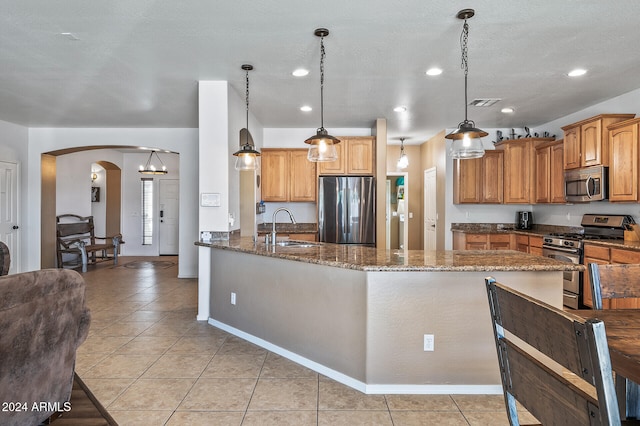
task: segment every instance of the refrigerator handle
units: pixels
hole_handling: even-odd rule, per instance
[[[343,211],[343,222],[345,233],[349,235],[351,233],[350,226],[350,205],[349,186],[344,188]]]

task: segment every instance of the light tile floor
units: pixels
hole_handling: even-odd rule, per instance
[[[78,350],[76,371],[120,425],[454,425],[508,425],[502,395],[365,395],[286,359],[205,323],[196,321],[197,279],[177,279],[177,257],[121,257],[117,267],[108,261],[91,267],[83,275],[87,283],[87,300],[92,313],[92,322],[88,339]],[[521,421],[535,423],[535,419],[525,413]]]

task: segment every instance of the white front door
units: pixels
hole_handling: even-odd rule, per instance
[[[436,182],[436,168],[431,168],[424,171],[424,245],[423,243],[424,250],[436,250],[437,232],[437,219]]]
[[[179,239],[179,180],[168,179],[159,181],[159,255],[177,255],[179,251],[178,243]]]
[[[19,240],[18,235],[19,231],[18,220],[18,184],[17,163],[0,162],[0,240],[8,246],[11,258],[10,273],[15,273],[18,271],[17,267],[19,264]]]

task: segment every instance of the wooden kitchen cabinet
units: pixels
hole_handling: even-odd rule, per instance
[[[535,147],[535,168],[536,172],[535,187],[535,203],[565,203],[564,190],[564,161],[563,163],[564,148],[562,139],[555,141],[541,144]]]
[[[515,237],[515,250],[526,253],[529,253],[529,236],[525,235],[516,234]]]
[[[583,264],[588,267],[588,263],[609,264],[640,264],[640,252],[632,250],[604,247],[586,243],[584,245],[584,259]],[[626,298],[618,300],[603,300],[603,309],[625,309],[632,308],[636,309],[640,308],[640,299],[636,298]],[[583,277],[583,302],[586,306],[593,307],[593,302],[590,280],[588,270],[585,270]]]
[[[529,253],[535,255],[542,256],[542,252],[543,238],[542,236],[536,236],[530,235],[529,238]]]
[[[598,165],[609,166],[609,137],[608,126],[615,123],[633,118],[636,114],[602,114],[562,127],[564,134],[564,169],[571,169]]]
[[[486,151],[484,156],[480,158],[454,161],[454,204],[501,204],[503,201],[503,177],[504,173],[503,166],[503,151],[499,150]]]
[[[608,126],[609,132],[610,147],[609,188],[609,201],[613,202],[622,201],[639,201],[639,195],[638,188],[639,184],[638,161],[638,139],[640,118],[621,122]]]
[[[455,233],[453,243],[453,250],[511,250],[513,245],[512,243],[513,239],[512,234],[508,233]]]
[[[373,137],[338,137],[341,142],[336,145],[338,155],[338,159],[333,162],[319,162],[318,175],[373,175],[375,167],[375,146]]]
[[[512,234],[489,234],[489,250],[511,250],[512,246]]]
[[[535,147],[541,143],[553,141],[553,138],[522,138],[524,139],[507,140],[496,144],[496,148],[504,150],[504,204],[533,204],[535,201],[535,185],[536,177],[535,170],[536,166]]]
[[[307,149],[268,149],[264,148],[261,154],[262,172],[261,176],[262,186],[262,200],[270,202],[316,202],[316,166],[314,162],[307,161]]]

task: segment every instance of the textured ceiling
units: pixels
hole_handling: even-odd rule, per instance
[[[388,118],[389,138],[406,137],[419,143],[444,128],[454,127],[464,118],[463,83],[459,41],[462,24],[455,16],[460,9],[473,7],[477,14],[469,22],[469,98],[502,98],[501,102],[487,108],[469,107],[469,117],[480,127],[511,127],[536,126],[640,87],[640,57],[635,49],[640,36],[637,14],[640,4],[637,0],[606,2],[599,0],[480,1],[422,0],[233,0],[134,0],[89,1],[85,0],[1,0],[0,5],[0,120],[36,127],[197,127],[197,80],[227,80],[242,97],[245,83],[241,64],[251,63],[251,111],[264,127],[319,127],[319,39],[313,35],[314,28],[327,27],[331,33],[326,39],[325,128],[370,127],[376,118]],[[583,78],[570,79],[565,74],[576,66],[590,70]],[[445,70],[439,77],[427,77],[424,70],[435,65]],[[306,78],[293,78],[291,72],[301,66],[312,71]],[[508,116],[499,112],[505,106],[515,107],[516,113]],[[305,103],[315,108],[308,114],[298,110]],[[392,111],[399,104],[409,109],[401,115]],[[73,33],[77,41],[60,34]]]

